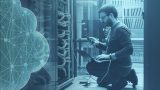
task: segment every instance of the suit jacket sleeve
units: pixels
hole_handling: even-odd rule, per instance
[[[131,34],[128,29],[124,28],[120,28],[120,30],[119,28],[116,34],[118,38],[120,45],[121,46],[123,47],[119,50],[115,52],[115,55],[117,59],[123,57],[131,55],[133,52],[133,48],[130,36]]]
[[[96,45],[97,48],[102,50],[106,50],[106,45],[104,45],[104,44],[100,42],[98,45]]]

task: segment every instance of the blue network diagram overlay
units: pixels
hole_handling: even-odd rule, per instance
[[[37,24],[37,20],[34,14],[29,10],[21,6],[20,0],[0,0],[0,90],[18,90],[25,86],[27,83],[30,77],[31,73],[37,71],[45,65],[48,59],[49,55],[49,46],[47,40],[45,39],[43,35],[36,31]]]

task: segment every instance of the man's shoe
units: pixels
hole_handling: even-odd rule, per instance
[[[134,69],[132,69],[126,78],[126,80],[132,83],[133,88],[135,88],[138,83],[138,78]]]

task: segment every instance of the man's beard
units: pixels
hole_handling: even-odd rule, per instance
[[[107,27],[111,27],[113,23],[112,22],[111,20],[106,21],[108,22],[103,22],[103,26],[104,28]]]

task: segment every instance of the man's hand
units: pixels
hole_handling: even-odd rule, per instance
[[[97,62],[98,61],[105,61],[110,60],[110,55],[104,54],[100,54],[102,55],[99,55],[95,58]]]
[[[88,37],[89,42],[95,46],[99,44],[100,43],[98,39],[93,37]]]

